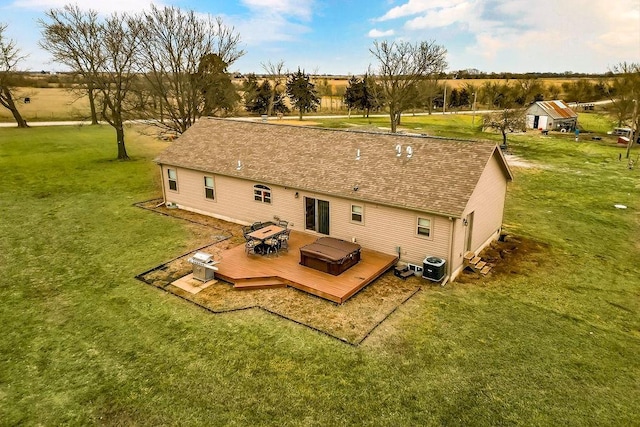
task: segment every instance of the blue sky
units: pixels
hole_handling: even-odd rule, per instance
[[[211,0],[207,1],[175,0],[156,1],[146,0],[86,0],[75,2],[83,8],[90,8],[106,14],[115,11],[140,11],[153,3],[157,5],[172,5],[202,13],[222,17],[226,24],[234,26],[241,36],[243,49],[248,53],[229,68],[233,71],[262,73],[261,63],[283,60],[287,69],[294,70],[300,67],[309,72],[324,74],[362,74],[374,60],[369,52],[374,40],[434,41],[448,49],[449,70],[473,68],[488,72],[562,72],[566,71],[603,73],[622,61],[640,62],[640,0],[323,0]],[[0,21],[9,24],[8,34],[29,57],[22,64],[24,69],[61,71],[61,66],[50,62],[48,55],[36,46],[41,33],[36,22],[46,9],[63,7],[69,1],[47,0],[0,0]]]

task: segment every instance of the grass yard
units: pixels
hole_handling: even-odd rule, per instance
[[[115,136],[109,127],[59,127],[0,130],[0,167],[4,179],[0,194],[0,425],[386,425],[612,425],[639,425],[640,411],[640,168],[629,169],[617,156],[624,150],[607,141],[578,143],[562,135],[543,137],[535,133],[510,136],[510,151],[535,167],[514,169],[515,179],[509,189],[505,222],[506,232],[538,241],[543,248],[507,272],[475,281],[456,282],[443,287],[424,287],[357,348],[258,309],[215,315],[134,279],[137,274],[201,245],[206,238],[186,222],[137,208],[133,203],[159,196],[158,167],[150,161],[166,144],[128,130],[128,149],[133,161],[117,162]],[[461,117],[420,121],[404,117],[406,126],[424,127],[427,133],[479,138],[484,136]]]

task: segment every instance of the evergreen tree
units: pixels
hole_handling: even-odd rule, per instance
[[[198,86],[203,94],[204,102],[203,115],[214,115],[222,113],[226,115],[232,112],[240,98],[231,80],[230,76],[227,72],[227,64],[217,54],[208,54],[203,57],[200,62],[197,75],[198,79]]]
[[[316,111],[320,103],[320,99],[315,89],[315,85],[310,81],[310,76],[298,68],[298,71],[289,75],[286,86],[287,92],[293,106],[299,113],[299,119],[302,120],[303,113],[311,111]]]

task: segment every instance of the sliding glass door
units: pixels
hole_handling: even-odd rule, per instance
[[[305,228],[308,230],[312,230],[322,234],[329,235],[329,224],[330,220],[329,215],[329,202],[313,198],[305,197]]]

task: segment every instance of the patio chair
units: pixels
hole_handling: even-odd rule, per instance
[[[249,233],[252,233],[250,232],[254,231],[251,226],[243,226],[242,228],[242,232],[244,237],[246,240],[250,240]]]
[[[273,237],[265,240],[264,243],[267,247],[267,253],[269,253],[273,252],[277,253],[280,247],[280,242],[278,238],[277,237]]]
[[[263,227],[262,222],[254,222],[251,226],[252,231],[255,231]]]
[[[289,250],[288,249],[288,242],[291,229],[286,229],[285,231],[277,236],[278,240],[279,240],[280,248]]]
[[[248,254],[255,254],[256,245],[256,241],[252,239],[248,239],[246,243],[245,244],[245,252]]]
[[[282,227],[283,228],[287,229],[288,227],[289,222],[284,220],[280,220],[279,222],[278,220],[278,226]]]

